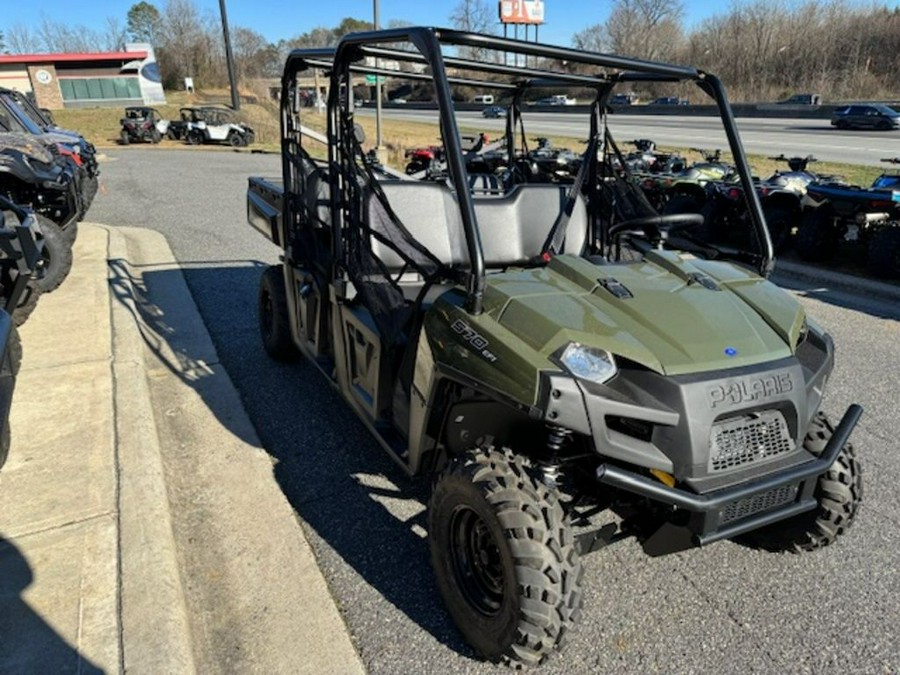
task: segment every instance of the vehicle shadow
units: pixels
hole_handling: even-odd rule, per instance
[[[34,577],[30,566],[16,546],[0,535],[0,673],[76,672],[86,674],[99,674],[105,672],[86,659],[37,614],[23,598],[23,592],[33,583]]]
[[[858,291],[854,292],[839,286],[826,286],[821,280],[805,279],[782,273],[775,272],[770,280],[782,288],[796,293],[804,297],[842,308],[865,313],[875,317],[894,320],[900,320],[900,308],[895,301],[885,297],[870,296]]]
[[[267,358],[259,338],[256,314],[258,282],[266,265],[255,260],[196,264],[182,263],[180,268],[137,270],[125,261],[110,260],[112,295],[139,321],[143,341],[168,369],[203,396],[210,388],[202,385],[204,378],[215,377],[208,354],[192,351],[198,342],[188,339],[198,328],[184,323],[183,296],[172,292],[183,274],[214,344],[219,361],[235,385],[259,438],[242,438],[255,447],[259,442],[273,459],[274,475],[283,493],[300,518],[318,560],[338,598],[352,594],[361,601],[341,604],[356,639],[365,640],[364,630],[354,630],[354,619],[368,623],[379,595],[440,642],[464,656],[475,656],[456,630],[440,599],[432,573],[425,531],[426,481],[411,479],[389,459],[316,367],[305,360],[284,364]],[[240,437],[242,425],[234,422],[213,396],[203,400],[224,426]],[[349,577],[342,569],[341,560],[364,582]]]

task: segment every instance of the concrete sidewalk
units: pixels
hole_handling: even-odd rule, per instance
[[[9,460],[0,473],[0,672],[116,672],[179,673],[237,671],[284,673],[362,673],[363,668],[299,524],[274,479],[271,465],[214,348],[164,237],[150,230],[95,226],[81,223],[72,274],[58,291],[44,296],[21,332],[24,354],[11,413],[12,443]]]

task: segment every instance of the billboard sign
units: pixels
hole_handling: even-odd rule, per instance
[[[542,24],[544,21],[544,4],[543,0],[500,0],[499,5],[500,20],[502,23],[521,24]]]

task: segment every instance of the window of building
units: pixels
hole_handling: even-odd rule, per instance
[[[139,81],[137,77],[109,77],[79,78],[74,77],[70,78],[60,78],[59,82],[63,101],[80,101],[120,99],[141,99],[142,97]]]

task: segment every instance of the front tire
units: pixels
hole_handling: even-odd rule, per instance
[[[130,141],[130,134],[126,130],[122,130],[120,134],[120,141],[122,145],[129,145]]]
[[[43,245],[40,262],[41,268],[35,279],[35,285],[43,292],[50,292],[59,287],[68,275],[71,269],[73,261],[72,244],[57,224],[42,215],[34,214],[40,226]]]
[[[507,449],[474,449],[452,460],[437,481],[429,506],[429,536],[432,562],[440,592],[454,621],[466,640],[485,658],[517,666],[540,664],[560,643],[580,613],[582,598],[582,569],[571,530],[556,491],[536,479],[529,461]]]
[[[816,550],[829,545],[849,529],[858,511],[862,498],[861,468],[852,444],[847,443],[842,449],[833,465],[817,479],[814,495],[819,504],[816,509],[752,532],[748,536],[751,541],[762,548],[770,551],[798,553]],[[815,455],[821,455],[834,431],[834,427],[823,413],[819,412],[813,419],[804,441],[804,447]]]
[[[228,142],[232,148],[237,148],[242,147],[244,143],[242,138],[240,134],[235,131],[231,131],[228,136]]]
[[[277,361],[291,361],[297,359],[298,353],[291,334],[285,283],[282,265],[274,265],[267,268],[261,277],[258,298],[258,314],[260,334],[264,348],[268,355]]]

